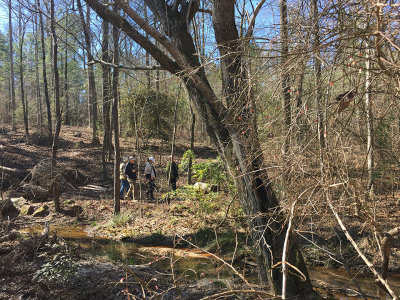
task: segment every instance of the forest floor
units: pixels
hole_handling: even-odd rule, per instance
[[[47,204],[49,209],[47,216],[18,215],[15,219],[2,220],[0,239],[0,299],[122,299],[151,297],[161,299],[199,299],[228,290],[249,290],[238,277],[228,281],[223,281],[214,276],[207,277],[207,271],[196,273],[195,280],[186,276],[185,270],[174,270],[175,261],[182,259],[170,254],[170,250],[160,251],[149,260],[144,260],[133,266],[125,259],[130,254],[118,253],[118,259],[110,259],[114,252],[109,250],[107,256],[85,256],[86,243],[80,243],[79,239],[95,244],[107,240],[131,242],[141,246],[191,248],[199,247],[197,253],[205,256],[216,255],[228,262],[239,261],[237,270],[254,277],[254,264],[248,243],[247,230],[238,201],[233,201],[228,188],[206,197],[200,193],[179,195],[168,204],[162,197],[168,190],[166,168],[170,150],[166,146],[162,147],[154,141],[140,153],[132,153],[133,139],[121,139],[122,155],[139,155],[142,163],[147,156],[156,156],[157,182],[156,201],[142,200],[121,200],[121,216],[113,217],[112,179],[103,177],[101,159],[101,147],[90,146],[91,134],[89,129],[64,126],[62,130],[58,162],[61,167],[78,169],[87,180],[78,186],[72,186],[61,194],[61,201],[63,208],[81,207],[78,213],[72,215],[55,213],[52,201],[28,203],[36,209]],[[7,127],[0,131],[0,165],[19,170],[25,175],[39,162],[50,157],[52,151],[48,145],[26,144],[22,131],[12,134]],[[366,269],[355,251],[350,247],[332,219],[325,219],[322,226],[310,233],[306,227],[297,229],[306,237],[326,249],[337,249],[352,269]],[[335,268],[340,266],[315,244],[299,239],[308,264]],[[371,251],[373,239],[368,232],[359,232],[358,222],[350,214],[345,218],[350,230],[364,250],[369,251],[369,258],[377,263],[380,253]],[[383,196],[377,201],[381,214],[390,219],[390,227],[400,226],[400,211],[396,193],[393,197]],[[2,197],[17,198],[23,196],[18,185],[24,176],[3,176],[2,185]],[[205,141],[196,144],[195,154],[197,162],[217,158],[217,152]],[[394,239],[390,264],[390,272],[400,273],[400,242]],[[53,231],[62,227],[70,231],[75,243],[66,242],[68,235],[63,238],[54,236]],[[177,144],[176,155],[181,158],[188,144],[183,137]],[[170,259],[167,265],[168,272],[153,267],[154,261]],[[50,225],[50,235],[40,235],[45,223]],[[179,178],[178,187],[183,187],[187,180],[184,174]],[[209,263],[219,270],[221,266],[220,261],[214,259]],[[329,291],[341,289],[325,287],[321,294],[328,295]],[[112,174],[112,162],[107,162],[107,174]],[[22,231],[31,228],[31,233],[20,235]],[[254,299],[255,295],[248,295],[242,299]],[[306,215],[301,221],[306,224],[309,220]],[[143,195],[147,187],[142,181]],[[227,299],[238,299],[231,295]],[[144,165],[138,168],[143,171]]]

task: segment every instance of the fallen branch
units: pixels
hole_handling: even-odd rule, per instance
[[[206,300],[217,299],[221,297],[232,296],[230,295],[241,294],[256,295],[265,297],[269,297],[271,299],[281,299],[281,297],[279,296],[275,296],[269,293],[263,291],[251,290],[230,290],[232,291],[227,291],[209,296],[200,299],[202,300]]]

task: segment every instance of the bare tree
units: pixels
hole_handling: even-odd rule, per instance
[[[282,276],[280,270],[273,266],[281,261],[286,229],[285,219],[281,212],[279,203],[265,168],[262,168],[263,159],[255,124],[256,111],[250,108],[248,102],[245,84],[246,80],[242,71],[243,55],[242,46],[235,21],[235,1],[214,0],[212,16],[214,32],[220,55],[223,93],[226,104],[214,93],[206,76],[204,68],[200,63],[192,36],[189,31],[189,26],[199,7],[199,1],[176,1],[171,3],[159,0],[145,0],[148,7],[158,19],[165,31],[165,35],[151,26],[124,1],[116,0],[117,5],[145,32],[163,46],[169,55],[167,55],[158,47],[137,30],[124,18],[108,9],[97,0],[85,0],[101,17],[118,27],[145,49],[164,68],[173,74],[180,75],[184,80],[184,84],[198,111],[207,127],[207,131],[212,141],[217,147],[228,172],[232,176],[249,225],[254,243],[261,283],[269,283],[272,290],[279,295],[282,285]],[[293,241],[288,254],[288,262],[298,268],[304,274],[306,281],[301,283],[299,277],[289,274],[287,282],[287,295],[290,296],[313,292],[306,268],[298,248]],[[251,29],[255,26],[251,20]]]

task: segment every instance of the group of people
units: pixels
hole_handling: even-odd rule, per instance
[[[121,184],[120,195],[120,199],[124,199],[125,193],[127,197],[131,194],[133,199],[138,199],[138,188],[136,183],[138,168],[137,170],[136,160],[134,156],[127,157],[123,157],[120,166],[120,176]],[[151,200],[155,200],[154,196],[155,182],[157,175],[154,165],[155,161],[155,158],[151,156],[147,160],[144,171],[144,175],[148,183],[148,189],[146,193],[147,198]],[[170,182],[171,186],[174,191],[176,190],[176,182],[179,176],[177,164],[173,160],[171,166]]]

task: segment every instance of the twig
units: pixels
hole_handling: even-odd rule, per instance
[[[373,265],[363,253],[358,246],[348,231],[341,219],[334,207],[332,203],[330,198],[329,191],[325,191],[325,194],[327,202],[339,225],[349,241],[362,259],[368,267],[372,272],[377,280],[383,285],[386,290],[387,293],[389,293],[393,300],[398,300],[399,298],[398,297],[391,288],[388,284],[386,280],[378,273]]]
[[[244,276],[237,271],[232,265],[228,263],[223,259],[212,253],[201,248],[189,241],[178,235],[181,239],[185,241],[190,245],[195,248],[200,250],[208,254],[217,260],[221,261],[221,262],[227,266],[248,286],[249,286],[251,290],[254,290],[252,286],[250,284],[244,277]]]

